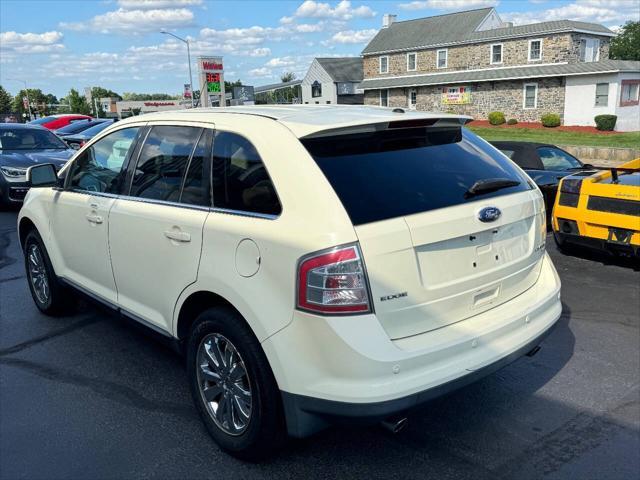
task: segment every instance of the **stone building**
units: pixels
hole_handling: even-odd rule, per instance
[[[593,116],[603,113],[613,113],[619,116],[616,130],[640,130],[640,109],[638,102],[640,83],[640,62],[608,60],[610,40],[615,34],[603,25],[566,20],[516,26],[502,21],[493,7],[473,10],[412,20],[396,21],[395,15],[385,15],[382,28],[362,52],[364,79],[361,86],[365,93],[365,104],[466,114],[478,119],[486,119],[490,111],[502,111],[508,119],[537,122],[544,113],[557,113],[567,124],[594,125]]]

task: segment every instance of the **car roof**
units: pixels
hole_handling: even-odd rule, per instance
[[[15,129],[29,129],[48,130],[40,125],[32,124],[10,123],[0,123],[0,129],[8,128]]]
[[[215,122],[217,116],[245,115],[269,118],[286,126],[299,138],[314,134],[321,131],[394,121],[428,119],[439,119],[448,120],[461,125],[469,121],[471,117],[460,115],[412,111],[402,108],[392,108],[356,105],[259,105],[255,106],[242,106],[201,108],[150,113],[139,116],[131,117],[117,124],[148,120],[153,121],[170,121],[174,120],[208,122]]]

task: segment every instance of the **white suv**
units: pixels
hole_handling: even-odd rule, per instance
[[[542,194],[526,174],[497,150],[462,127],[468,117],[355,106],[279,106],[208,109],[152,114],[120,121],[84,146],[58,175],[47,164],[30,169],[31,188],[18,219],[30,288],[37,307],[46,314],[64,312],[75,289],[174,340],[185,353],[192,396],[212,437],[226,450],[243,457],[261,457],[274,450],[289,435],[302,438],[345,416],[359,421],[388,420],[437,395],[475,380],[534,350],[561,315],[560,280],[545,250],[545,215]]]

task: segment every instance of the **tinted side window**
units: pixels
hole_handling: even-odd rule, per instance
[[[205,129],[196,148],[190,161],[181,196],[180,202],[193,205],[211,206],[209,179],[210,175],[210,159],[212,131]]]
[[[156,126],[151,129],[142,148],[133,176],[130,195],[143,198],[179,202],[182,182],[191,154],[194,149],[202,131],[200,128],[177,126]]]
[[[262,161],[255,148],[246,138],[233,133],[216,131],[213,149],[213,173],[212,177],[214,206],[220,208],[249,212],[277,215],[281,213],[281,206],[274,186]]]
[[[100,140],[87,149],[82,155],[75,160],[70,172],[69,187],[74,189],[106,193],[119,193],[121,182],[124,178],[125,172],[125,161],[131,150],[140,127],[133,127],[116,131]]]
[[[581,167],[580,162],[575,158],[569,154],[559,149],[551,147],[539,147],[537,150],[541,160],[546,170],[562,171]]]

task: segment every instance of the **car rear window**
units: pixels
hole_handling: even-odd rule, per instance
[[[468,130],[457,127],[420,127],[381,130],[370,132],[302,139],[303,144],[313,157],[339,197],[354,225],[364,224],[523,191],[534,188],[527,178],[507,159],[500,152]],[[517,185],[476,195],[469,195],[468,191],[475,183],[492,179],[501,179],[517,181]]]

